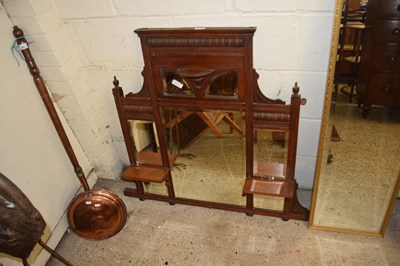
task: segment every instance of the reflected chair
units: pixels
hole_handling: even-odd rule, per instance
[[[340,27],[336,66],[334,80],[334,90],[333,99],[336,101],[339,90],[339,86],[344,83],[348,85],[340,90],[343,93],[349,95],[349,102],[352,102],[352,98],[355,93],[355,89],[358,78],[358,74],[361,52],[361,46],[362,32],[365,27],[364,22],[367,14],[365,10],[351,10],[349,7],[349,0],[346,0],[343,6],[341,23]]]
[[[362,34],[365,27],[365,23],[352,23],[345,26],[349,29],[354,32],[354,37],[352,49],[352,55],[345,57],[343,61],[350,63],[351,67],[350,72],[348,76],[348,86],[350,89],[349,91],[345,91],[346,87],[341,88],[341,93],[349,95],[349,102],[352,102],[352,98],[355,94],[355,90],[358,80],[358,72],[361,59],[361,50]]]
[[[233,114],[229,112],[217,111],[199,111],[195,112],[189,111],[182,111],[177,115],[170,121],[164,126],[167,128],[171,128],[175,126],[193,114],[196,114],[210,129],[215,135],[219,137],[223,137],[223,134],[220,128],[218,128],[218,124],[223,121],[228,125],[230,129],[230,134],[234,131],[238,132],[241,135],[243,135],[243,131],[233,120]],[[201,132],[194,138],[198,138],[202,132]]]

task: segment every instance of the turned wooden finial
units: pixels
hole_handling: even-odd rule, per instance
[[[13,47],[14,49],[17,44],[19,47],[19,53],[23,55],[23,58],[26,62],[30,72],[35,79],[40,78],[41,80],[40,73],[40,72],[37,66],[31,53],[27,42],[24,36],[24,32],[17,26],[13,26],[13,34],[16,39]]]
[[[117,80],[116,76],[114,76],[113,85],[116,87],[118,87],[119,83],[118,78]]]
[[[294,94],[298,94],[300,87],[299,89],[298,84],[296,81],[295,84],[293,88],[292,89],[292,90]]]
[[[15,38],[22,37],[24,34],[22,30],[17,26],[14,26],[13,29],[13,34]]]
[[[121,87],[119,87],[119,80],[115,77],[117,76],[114,76],[113,83],[114,86],[112,90],[114,95],[114,97],[123,97],[123,92]]]

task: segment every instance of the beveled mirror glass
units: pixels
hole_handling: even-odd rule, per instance
[[[271,178],[276,180],[285,179],[286,175],[288,147],[288,132],[265,129],[254,129],[254,162],[253,173],[255,177],[264,178]],[[264,208],[279,211],[283,211],[284,198],[278,198],[265,195],[254,195],[254,206],[258,208]]]
[[[224,71],[215,75],[210,83],[210,84],[206,90],[206,97],[209,96],[237,96],[238,94],[238,81],[237,83],[238,76],[237,71],[231,70],[227,70],[229,71]]]
[[[147,165],[162,166],[161,155],[159,151],[159,146],[155,127],[154,122],[139,120],[134,120],[130,119],[132,120],[128,120],[128,124],[134,148],[133,153],[136,161],[138,165],[142,164]],[[144,191],[154,193],[161,195],[168,195],[167,189],[165,184],[154,183],[144,183]],[[169,154],[169,159],[173,162],[176,157],[172,154]]]
[[[245,197],[241,196],[245,175],[245,135],[243,129],[244,121],[240,112],[215,110],[196,110],[172,108],[160,108],[168,144],[169,152],[178,155],[171,172],[175,190],[175,197],[245,206]]]
[[[186,79],[174,71],[163,68],[161,70],[162,83],[164,94],[167,95],[174,96],[172,95],[181,96],[194,96],[194,90],[187,79]]]
[[[361,110],[357,102],[357,96],[350,102],[347,88],[348,84],[340,84],[338,92],[334,90],[333,81],[338,45],[338,39],[343,1],[337,0],[336,4],[331,53],[321,132],[310,219],[310,227],[318,229],[356,233],[377,236],[383,236],[386,229],[399,188],[399,174],[400,166],[398,162],[400,151],[400,110],[377,106],[373,106],[368,117],[363,118]]]
[[[246,206],[246,198],[242,195],[243,185],[245,180],[246,144],[244,125],[244,114],[238,111],[206,110],[199,110],[172,108],[165,107],[160,109],[167,140],[169,155],[174,157],[171,175],[174,185],[176,197],[181,198],[242,206]],[[263,130],[257,130],[257,139],[254,145],[257,150],[255,158],[261,163],[268,162],[281,165],[281,161],[286,161],[287,151],[285,144],[286,134],[282,132],[274,132]],[[283,207],[283,197],[255,196],[253,205],[258,208],[281,211]],[[165,184],[148,183],[144,185],[146,192],[161,195],[167,195]],[[150,145],[145,149],[150,150]]]
[[[140,120],[136,120],[130,119],[128,122],[130,133],[133,143],[133,152],[135,159],[138,164],[145,164],[161,166],[162,165],[161,156],[158,150],[158,141],[155,127],[153,122]]]

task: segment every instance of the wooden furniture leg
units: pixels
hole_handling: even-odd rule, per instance
[[[165,125],[165,128],[171,128],[175,126],[179,123],[184,120],[192,114],[194,112],[184,111],[182,112],[181,112],[175,117]]]
[[[40,246],[41,246],[53,256],[56,258],[65,265],[68,266],[73,266],[72,264],[59,254],[48,246],[47,246],[40,238],[38,242]]]
[[[212,131],[214,134],[220,137],[224,137],[222,131],[216,126],[221,122],[219,121],[223,121],[225,122],[229,125],[231,134],[233,130],[237,132],[242,136],[243,132],[241,128],[237,125],[234,122],[230,115],[224,112],[218,112],[214,119],[211,112],[196,112],[196,113],[207,125]],[[184,111],[180,113],[165,125],[166,128],[170,128],[175,126],[179,123],[184,120],[192,114],[194,112]]]
[[[145,191],[144,193],[144,187],[143,182],[137,181],[135,181],[136,189],[137,193],[140,195],[144,195]],[[138,198],[142,201],[144,201],[144,198],[140,197]]]
[[[153,152],[157,152],[158,150],[155,136],[153,127],[153,123],[146,123],[145,126],[147,132],[150,140],[150,144]]]
[[[206,112],[196,112],[202,119],[210,128],[217,136],[221,136],[222,137],[223,135],[221,131],[217,126],[220,122],[221,121],[222,121],[226,122],[229,126],[232,134],[232,130],[236,131],[237,132],[242,136],[243,132],[241,128],[236,124],[234,122],[231,117],[228,116],[230,115],[224,112],[218,112],[214,121],[211,117],[210,113]]]
[[[237,132],[241,135],[243,135],[243,132],[241,128],[235,123],[234,122],[230,116],[225,114],[224,113],[223,121],[224,121],[230,126],[231,132],[232,134],[232,130],[236,131]]]
[[[254,207],[254,195],[252,194],[246,194],[246,207],[247,209],[251,209],[251,211]],[[251,213],[245,213],[249,216],[253,216],[255,214]]]
[[[235,115],[231,112],[228,112],[228,116],[233,122],[234,116]],[[229,133],[232,134],[233,132],[233,130],[231,126],[230,129]]]
[[[221,131],[217,126],[215,122],[211,118],[206,112],[196,112],[197,115],[207,124],[214,134],[220,137],[223,137],[223,135]],[[218,115],[217,118],[218,120]],[[221,118],[222,120],[222,117]]]

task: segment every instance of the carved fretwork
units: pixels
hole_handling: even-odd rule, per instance
[[[216,69],[201,69],[183,68],[179,68],[175,70],[169,69],[163,69],[161,72],[165,80],[165,84],[171,84],[171,77],[169,78],[166,77],[166,73],[171,74],[178,79],[184,85],[186,85],[185,89],[190,91],[194,93],[198,97],[203,98],[205,94],[209,95],[224,96],[233,96],[237,95],[238,86],[237,81],[237,70],[232,70],[230,69],[217,71]],[[179,94],[180,91],[183,95],[184,90],[172,87],[173,88],[169,87],[167,93]],[[214,84],[214,82],[219,83],[218,78],[225,78],[223,82],[225,86],[217,86],[223,84]],[[214,87],[219,87],[216,91]],[[212,87],[215,90],[211,90]]]
[[[182,77],[190,80],[197,90],[201,89],[203,86],[203,81],[213,73],[217,70],[213,69],[194,69],[182,68],[178,68],[176,72]]]

